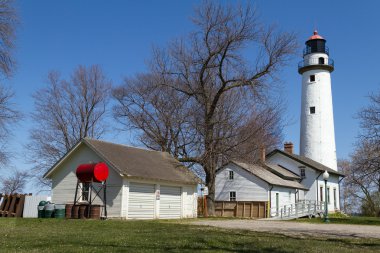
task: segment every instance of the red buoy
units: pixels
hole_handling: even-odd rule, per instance
[[[108,178],[109,172],[109,170],[106,164],[102,162],[98,163],[88,164],[82,164],[77,167],[76,171],[76,175],[80,182],[86,183],[95,182],[100,183],[104,181]]]

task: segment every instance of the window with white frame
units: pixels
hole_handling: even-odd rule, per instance
[[[89,183],[82,183],[81,192],[81,197],[82,195],[81,200],[84,201],[89,201],[89,190],[90,186]]]
[[[231,180],[235,179],[234,178],[234,171],[230,170],[229,173],[228,179]]]
[[[230,201],[236,201],[236,192],[235,191],[231,191],[230,194]]]

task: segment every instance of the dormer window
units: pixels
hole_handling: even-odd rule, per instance
[[[301,179],[305,179],[306,177],[305,168],[300,168],[300,175]]]

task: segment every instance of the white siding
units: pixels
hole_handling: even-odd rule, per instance
[[[236,201],[268,201],[268,191],[269,187],[267,183],[248,172],[233,164],[228,164],[217,172],[216,177],[216,183],[215,190],[216,200],[226,201],[230,201],[230,192],[235,190],[236,194]],[[234,179],[230,180],[228,176],[230,170],[234,171]]]
[[[278,193],[279,200],[279,204],[278,208],[279,212],[284,206],[290,206],[290,205],[295,203],[296,190],[294,189],[276,186],[274,186],[271,191],[271,202],[270,204],[272,212],[276,210],[277,205],[276,194]]]
[[[330,198],[330,203],[328,204],[328,208],[329,212],[331,212],[335,211],[335,209],[340,209],[339,198],[340,200],[339,189],[339,183],[338,185],[339,180],[338,176],[329,174],[331,175],[330,176],[327,182],[327,188],[331,191],[329,192]],[[325,195],[325,183],[321,175],[320,179],[322,180],[318,180],[318,200],[321,200],[320,191],[320,187],[324,188],[323,189],[323,200],[326,200]],[[334,197],[333,192],[335,188],[336,190],[336,208],[334,206]]]
[[[75,174],[76,169],[80,164],[87,163],[95,163],[103,160],[84,144],[80,144],[74,152],[73,151],[67,159],[52,173],[50,177],[52,180],[52,202],[59,204],[73,203],[77,181],[77,178]],[[122,181],[122,177],[118,174],[108,165],[110,169],[109,173],[109,177],[107,181],[107,209],[109,217],[121,217]]]
[[[322,173],[306,166],[305,172],[307,177],[300,182],[308,188],[309,188],[309,191],[304,191],[304,199],[311,200],[316,200],[321,201],[320,191],[320,187],[323,186],[323,193],[324,195],[324,183]],[[299,166],[304,166],[304,165],[293,160],[279,153],[277,153],[272,156],[268,158],[268,162],[279,164],[299,175],[300,174],[299,170]],[[336,190],[337,204],[337,209],[340,209],[340,205],[339,202],[340,198],[339,189],[339,176],[330,173],[330,176],[328,182],[328,187],[330,187],[330,203],[328,207],[329,210],[332,211],[334,210],[333,191],[334,187]],[[300,193],[300,200],[302,200],[301,196],[303,193]],[[326,198],[323,195],[323,200]]]
[[[300,175],[300,168],[298,167],[302,166],[306,167],[305,170],[305,174],[306,178],[304,178],[301,182],[305,187],[309,189],[309,191],[305,191],[304,194],[304,199],[307,200],[316,200],[317,196],[316,184],[316,180],[318,176],[320,173],[315,170],[295,161],[294,160],[279,153],[277,153],[267,159],[268,161],[269,162],[281,165],[287,169],[298,175]],[[304,200],[301,197],[302,194],[300,194],[300,200]]]
[[[196,186],[185,186],[181,189],[183,189],[183,201],[184,199],[183,207],[184,209],[183,218],[196,218],[197,216],[197,195]]]

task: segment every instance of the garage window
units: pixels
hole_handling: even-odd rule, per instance
[[[82,201],[89,201],[89,183],[82,183],[81,191]]]
[[[236,192],[235,191],[231,191],[230,194],[230,201],[236,201]]]

